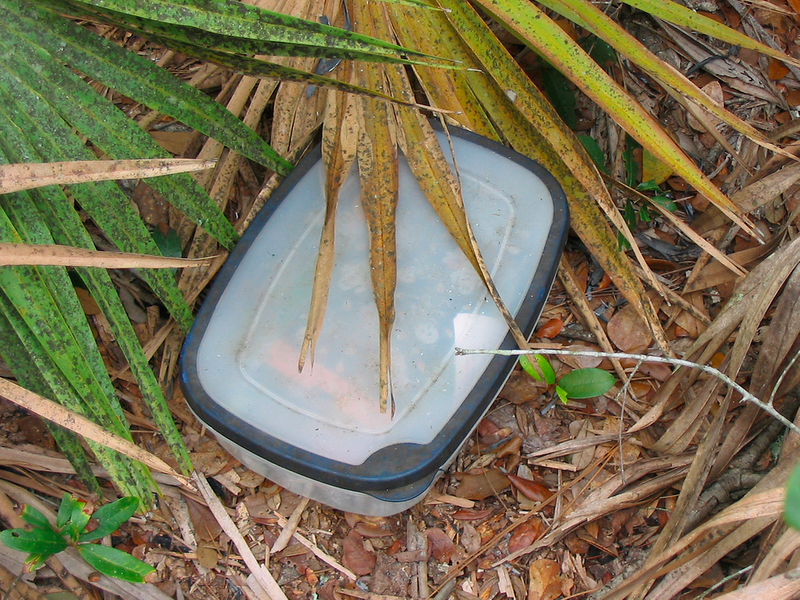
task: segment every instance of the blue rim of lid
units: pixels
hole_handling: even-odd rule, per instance
[[[218,274],[198,314],[182,350],[180,360],[181,386],[188,404],[200,420],[221,436],[264,460],[302,476],[341,489],[364,493],[386,502],[403,502],[419,496],[431,485],[441,470],[468,437],[500,391],[516,363],[516,357],[495,356],[488,364],[482,376],[447,423],[429,444],[400,443],[380,449],[359,465],[352,465],[330,459],[302,449],[265,433],[221,407],[208,395],[200,383],[197,371],[197,353],[205,331],[224,290],[261,230],[287,195],[307,172],[321,159],[321,146],[316,146],[275,191],[249,227]],[[449,134],[483,147],[527,169],[540,178],[550,193],[553,204],[553,219],[544,249],[527,295],[516,315],[516,321],[526,338],[532,334],[555,278],[569,228],[568,207],[563,190],[553,176],[538,163],[498,143],[463,129],[450,127]],[[509,332],[501,344],[500,349],[513,349],[517,347]],[[438,123],[432,122],[439,131]]]

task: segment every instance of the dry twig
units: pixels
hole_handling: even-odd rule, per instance
[[[533,350],[492,350],[456,348],[456,355],[489,354],[494,354],[506,356],[515,356],[536,354],[553,355],[587,356],[600,358],[629,359],[687,367],[700,370],[713,376],[723,382],[742,395],[742,399],[756,405],[796,433],[800,434],[800,428],[785,417],[770,403],[764,402],[749,392],[729,377],[717,369],[708,365],[704,365],[681,359],[637,354],[600,352],[596,351],[581,351],[545,348]]]

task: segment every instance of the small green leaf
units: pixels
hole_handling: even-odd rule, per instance
[[[626,147],[623,153],[623,160],[626,171],[626,184],[630,187],[636,187],[639,177],[639,164],[634,153],[635,150],[641,147],[639,143],[635,141],[632,137],[626,135]]]
[[[636,228],[637,222],[637,217],[636,210],[633,204],[630,200],[627,199],[623,214],[626,224],[632,229]]]
[[[77,547],[79,552],[86,562],[102,574],[136,583],[144,583],[144,577],[155,570],[153,567],[141,561],[126,553],[111,547],[94,544],[82,544]]]
[[[617,54],[613,47],[605,41],[593,35],[590,35],[583,38],[578,41],[579,45],[590,55],[592,59],[605,69],[617,63]]]
[[[595,368],[587,368],[583,369],[577,369],[569,373],[559,381],[559,385],[566,393],[568,398],[577,399],[593,398],[601,395],[607,392],[613,386],[616,381],[613,375],[603,370]]]
[[[658,195],[651,198],[652,202],[661,206],[667,210],[671,212],[676,212],[678,209],[678,205],[671,199],[662,195]]]
[[[40,512],[26,503],[23,508],[23,510],[20,516],[23,520],[37,528],[46,529],[53,529],[48,519]]]
[[[42,529],[38,528],[31,531],[26,531],[22,529],[13,529],[0,532],[0,540],[7,546],[13,549],[36,555],[50,556],[66,549],[67,544],[63,537],[57,533],[52,529]]]
[[[650,180],[651,181],[643,182],[639,183],[635,188],[639,191],[646,191],[661,192],[660,186],[654,182],[656,181]]]
[[[72,505],[75,501],[66,491],[63,495],[61,504],[58,510],[56,527],[60,530],[65,526],[71,517],[72,509]]]
[[[577,137],[592,160],[599,170],[604,173],[608,173],[608,172],[605,166],[605,156],[596,140],[590,136],[583,134],[579,134]]]
[[[617,240],[620,251],[624,252],[625,251],[631,249],[630,243],[622,232],[617,232]]]
[[[170,228],[165,236],[160,229],[153,231],[152,236],[162,254],[166,257],[178,258],[182,257],[182,248],[181,241],[177,233],[174,229]]]
[[[797,530],[800,530],[800,464],[797,465],[790,476],[787,483],[787,488],[784,507],[784,518],[787,524]]]
[[[559,398],[563,404],[567,404],[568,402],[568,395],[566,391],[561,387],[560,386],[556,386],[556,392]]]
[[[544,378],[545,382],[549,385],[554,385],[556,381],[555,374],[551,364],[547,358],[541,355],[534,355],[537,360],[540,369]]]
[[[548,99],[569,128],[574,129],[577,124],[577,119],[575,114],[576,106],[575,94],[568,81],[557,69],[548,66],[542,69],[543,87],[545,93]]]
[[[530,361],[527,356],[523,355],[519,355],[519,363],[522,368],[528,375],[532,377],[536,380],[542,382],[543,380],[539,374],[536,369]]]
[[[69,535],[73,541],[77,541],[79,535],[89,521],[90,517],[84,510],[86,503],[79,501],[65,492],[59,510],[57,522],[58,528],[63,534]]]
[[[97,528],[80,536],[80,542],[84,542],[99,539],[114,532],[134,514],[139,505],[139,501],[133,497],[125,497],[121,499],[106,505],[97,510],[93,516],[99,523]]]

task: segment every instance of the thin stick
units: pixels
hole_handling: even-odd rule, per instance
[[[618,439],[618,444],[620,456],[620,472],[623,483],[626,481],[624,466],[624,454],[623,445],[624,423],[625,401],[627,397],[627,390],[634,376],[644,361],[639,360],[630,374],[625,381],[622,387],[614,400],[620,403],[621,409],[619,420]]]
[[[337,562],[334,558],[327,554],[316,545],[295,530],[293,534],[294,539],[307,548],[318,558],[353,581],[357,581],[358,577],[353,572]],[[287,520],[276,512],[275,514],[278,520],[278,522],[285,530],[287,525]]]
[[[4,398],[50,421],[97,443],[103,445],[142,463],[152,469],[172,476],[183,486],[191,489],[188,478],[179,473],[158,457],[120,436],[106,430],[83,416],[20,386],[4,378],[0,378],[0,397]]]
[[[257,561],[248,544],[237,527],[228,514],[226,510],[210,487],[204,475],[196,471],[192,475],[192,479],[218,523],[231,540],[242,558],[256,580],[272,600],[288,600],[281,588],[268,570]]]
[[[597,351],[581,351],[557,349],[513,350],[499,350],[469,349],[455,348],[456,355],[491,354],[506,356],[515,356],[535,354],[554,355],[587,356],[599,358],[629,359],[687,367],[697,369],[707,373],[722,381],[742,395],[742,399],[752,403],[762,409],[794,432],[800,435],[800,428],[778,412],[771,404],[762,401],[719,370],[707,365],[703,365],[689,361],[680,359],[638,354],[601,352]]]
[[[278,552],[286,548],[297,528],[301,517],[309,502],[309,498],[302,498],[300,502],[297,506],[284,526],[279,536],[271,548],[270,553],[273,554]]]

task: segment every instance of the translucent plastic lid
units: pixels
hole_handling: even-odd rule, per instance
[[[231,430],[231,423],[240,422],[283,446],[346,465],[361,465],[379,450],[404,444],[429,445],[446,426],[488,368],[492,356],[454,356],[454,347],[499,348],[507,335],[507,327],[480,280],[427,201],[402,156],[400,162],[400,192],[397,213],[397,264],[396,319],[392,334],[392,387],[396,409],[393,415],[378,408],[378,322],[369,273],[367,228],[360,203],[360,186],[354,169],[341,192],[336,221],[336,258],[324,325],[319,337],[314,364],[299,372],[297,365],[308,314],[319,240],[325,212],[324,171],[318,154],[297,169],[253,225],[228,262],[213,289],[189,339],[184,364],[184,381],[190,405],[211,428]],[[566,209],[560,189],[537,165],[495,144],[488,145],[476,136],[453,137],[466,207],[478,243],[500,293],[513,315],[527,302],[526,326],[533,326],[552,282],[566,230]],[[253,434],[242,434],[241,439],[253,451]]]

